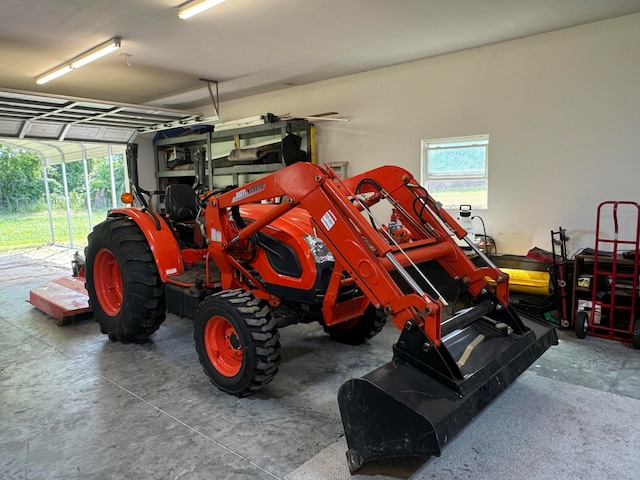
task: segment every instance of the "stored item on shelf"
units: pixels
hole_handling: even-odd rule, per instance
[[[577,309],[579,311],[584,311],[589,312],[593,309],[593,305],[592,301],[588,300],[578,300],[578,304]],[[599,325],[601,322],[601,305],[596,305],[593,320],[594,323]]]
[[[583,274],[578,277],[577,284],[579,287],[590,288],[593,276],[594,275]]]
[[[170,166],[191,163],[191,159],[190,150],[182,147],[173,147],[165,149],[165,156],[167,165]]]
[[[282,151],[280,144],[273,144],[256,147],[249,147],[232,149],[227,158],[235,164],[248,164],[255,163],[259,161],[272,159],[270,160],[275,163],[275,162],[279,161]]]

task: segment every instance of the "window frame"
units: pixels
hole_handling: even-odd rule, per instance
[[[484,180],[487,186],[486,193],[486,203],[483,205],[473,205],[473,209],[487,210],[489,201],[489,147],[490,143],[489,134],[478,134],[478,135],[425,139],[421,141],[421,150],[420,181],[421,185],[429,191],[429,181],[448,180]],[[484,169],[484,174],[456,175],[449,175],[429,176],[428,170],[429,164],[428,165],[429,152],[438,149],[431,146],[437,145],[441,148],[455,148],[476,147],[481,146],[485,148]],[[459,204],[453,205],[444,205],[444,208],[451,209],[459,208]],[[483,142],[479,145],[473,142]],[[459,203],[464,205],[464,202]]]

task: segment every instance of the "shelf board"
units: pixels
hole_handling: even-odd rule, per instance
[[[168,171],[158,172],[156,173],[156,177],[159,178],[178,177],[182,177],[195,176],[196,174],[195,170],[191,169],[191,170]]]
[[[267,123],[259,125],[240,127],[232,129],[217,131],[214,130],[211,134],[213,140],[230,137],[232,138],[236,135],[239,135],[243,138],[250,138],[264,135],[264,132],[268,132],[273,131],[275,133],[283,132],[287,125],[289,123],[292,132],[308,130],[312,124],[306,121],[294,120],[284,120],[274,123]]]
[[[598,255],[598,263],[605,264],[611,264],[615,262],[621,265],[628,265],[633,266],[635,262],[633,259],[628,259],[621,256],[618,256],[615,258],[608,256]],[[594,264],[594,255],[585,255],[581,254],[576,256],[576,259],[581,260],[587,264]]]
[[[615,292],[615,296],[619,296],[632,297],[634,296],[632,290],[630,289],[617,289]]]
[[[280,163],[274,163],[272,164],[258,164],[240,165],[225,167],[214,167],[213,170],[214,175],[229,175],[233,174],[256,173],[273,172],[278,170],[284,167],[284,164]]]
[[[161,139],[155,142],[154,147],[160,147],[164,146],[169,147],[177,145],[190,144],[206,144],[209,138],[209,133],[204,133],[202,134],[196,134],[186,135],[181,137],[177,137],[167,138]]]

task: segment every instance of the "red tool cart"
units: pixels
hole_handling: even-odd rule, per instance
[[[640,204],[629,201],[607,201],[598,205],[597,214],[595,249],[593,253],[593,275],[590,283],[592,308],[588,311],[581,311],[576,314],[575,329],[578,338],[584,338],[588,333],[594,336],[621,341],[632,342],[635,348],[640,348],[639,267],[640,245]]]

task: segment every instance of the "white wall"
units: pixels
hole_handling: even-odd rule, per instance
[[[227,121],[265,113],[306,115],[334,110],[351,119],[350,123],[318,122],[318,162],[349,161],[350,174],[386,164],[399,164],[419,178],[420,141],[424,139],[490,133],[489,180],[489,209],[478,213],[484,218],[489,234],[495,238],[500,253],[524,254],[534,246],[550,249],[550,231],[564,226],[571,237],[570,251],[593,245],[596,205],[605,200],[640,200],[640,15],[632,15],[598,23],[308,85],[222,103],[222,121]]]

